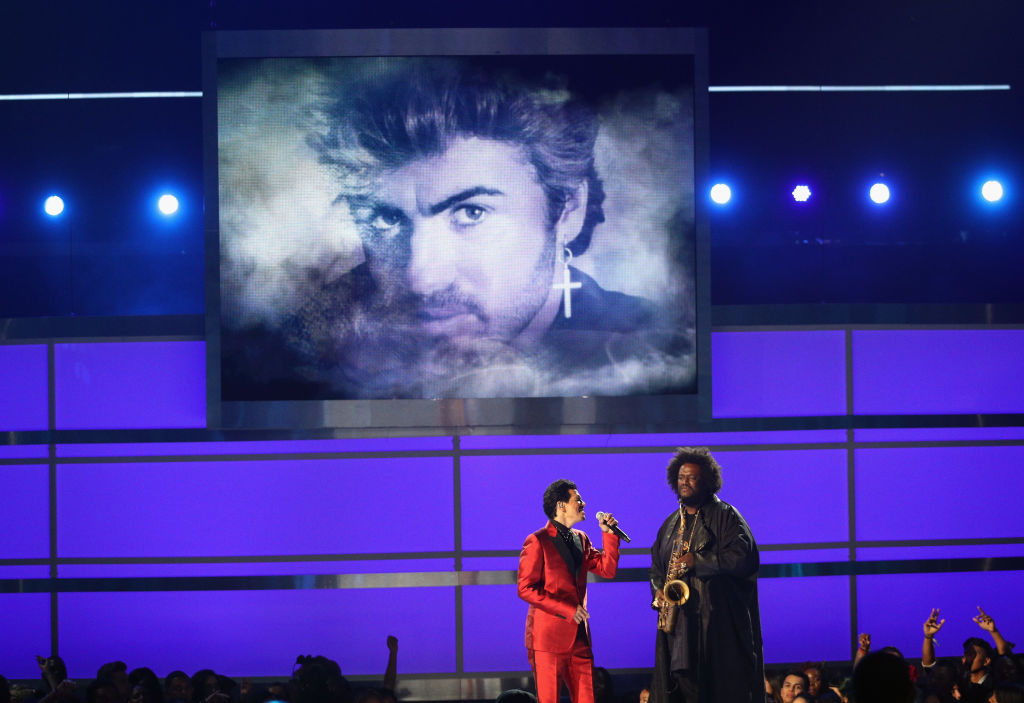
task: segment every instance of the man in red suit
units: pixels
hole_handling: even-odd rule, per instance
[[[605,578],[612,578],[616,573],[619,556],[619,539],[610,528],[618,522],[608,513],[600,519],[604,551],[594,549],[587,535],[571,526],[585,519],[585,504],[573,482],[561,479],[551,484],[544,493],[543,506],[549,521],[546,526],[526,538],[520,557],[518,576],[518,595],[530,605],[527,616],[525,642],[536,685],[539,703],[558,703],[559,683],[565,681],[573,703],[594,703],[592,671],[593,661],[587,604],[587,573],[592,571]]]

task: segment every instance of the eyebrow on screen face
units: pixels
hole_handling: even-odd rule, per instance
[[[482,186],[476,186],[459,192],[427,208],[428,214],[432,216],[438,214],[463,201],[482,195],[504,195],[503,191]]]
[[[457,204],[481,195],[492,196],[505,196],[504,192],[498,189],[481,186],[475,186],[458,192],[424,209],[428,216],[435,216]],[[400,207],[386,201],[370,196],[347,197],[339,196],[335,202],[346,200],[352,208],[369,208],[373,213],[390,212],[401,215],[405,215],[405,211]]]

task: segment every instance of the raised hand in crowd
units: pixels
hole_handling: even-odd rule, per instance
[[[397,637],[388,634],[386,642],[389,653],[384,678],[384,687],[392,692],[396,690],[397,674],[397,663],[398,641]]]
[[[934,637],[941,629],[945,622],[945,619],[939,619],[940,609],[933,608],[928,618],[923,625],[924,639],[922,645],[922,665],[929,668],[935,664],[935,648]]]
[[[66,703],[74,700],[75,696],[76,684],[67,677],[67,668],[60,656],[47,657],[37,656],[36,661],[40,668],[45,686],[46,693],[37,703]]]
[[[997,628],[994,619],[984,612],[982,608],[978,605],[979,614],[972,619],[976,623],[984,630],[988,632],[992,638],[998,654],[1004,656],[1011,653],[1013,648],[1013,644],[1006,641]]]
[[[40,668],[44,682],[46,683],[46,691],[51,692],[55,691],[59,684],[67,679],[67,668],[62,658],[58,656],[54,656],[47,658],[40,656],[36,656],[37,663]]]
[[[860,633],[857,642],[858,647],[854,657],[853,664],[854,666],[866,655],[870,652],[871,642],[871,637],[870,633]]]
[[[39,699],[38,703],[72,703],[75,699],[76,683],[69,679],[65,679],[58,684],[56,688],[46,694],[43,698]]]

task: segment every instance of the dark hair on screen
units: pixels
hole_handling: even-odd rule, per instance
[[[717,494],[722,486],[721,467],[711,454],[710,450],[706,447],[679,447],[667,466],[667,483],[678,496],[677,482],[679,470],[683,464],[690,463],[697,465],[701,468],[700,479],[710,494]]]
[[[478,137],[520,146],[546,196],[549,228],[559,220],[570,197],[584,181],[588,188],[586,212],[580,233],[567,246],[575,256],[588,249],[594,227],[604,221],[603,207],[604,191],[594,166],[594,150],[599,124],[589,107],[560,90],[530,84],[508,72],[492,71],[461,60],[406,60],[395,70],[383,70],[361,83],[345,85],[322,116],[323,131],[309,140],[323,162],[331,165],[350,190],[359,191],[374,174],[382,170],[398,168],[414,160],[443,153],[457,137]]]
[[[548,486],[544,493],[543,500],[543,509],[546,516],[551,520],[555,517],[557,510],[557,503],[568,501],[570,496],[569,491],[578,489],[575,483],[566,479],[559,479]]]

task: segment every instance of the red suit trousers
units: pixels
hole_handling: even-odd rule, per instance
[[[593,656],[591,647],[583,639],[579,638],[575,641],[571,651],[561,653],[527,650],[536,685],[538,703],[558,703],[560,682],[564,682],[568,689],[572,703],[594,703],[593,682]]]

